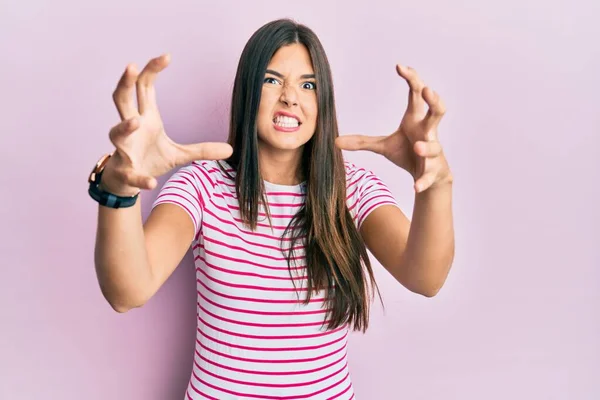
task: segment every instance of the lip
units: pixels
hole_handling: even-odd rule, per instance
[[[276,130],[282,132],[295,132],[299,130],[302,124],[302,122],[299,117],[291,113],[283,111],[277,111],[274,116],[274,120],[279,116],[283,116],[290,117],[296,119],[299,123],[300,124],[296,127],[290,128],[286,127],[282,127],[278,125],[273,121],[273,125],[275,129]]]
[[[301,119],[297,116],[295,114],[283,111],[279,111],[275,113],[274,118],[274,119],[281,115],[281,116],[285,116],[290,117],[296,119],[301,125],[302,123]]]

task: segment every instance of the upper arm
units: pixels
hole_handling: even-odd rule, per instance
[[[144,226],[144,231],[148,260],[152,275],[152,286],[150,296],[154,294],[170,276],[182,260],[190,246],[200,231],[203,215],[204,201],[209,195],[207,187],[197,170],[198,166],[187,166],[179,170],[171,176],[163,186],[153,204],[151,212]]]
[[[194,224],[189,215],[180,206],[170,203],[164,203],[156,206],[151,212],[144,226],[145,241],[149,266],[151,271],[151,286],[145,298],[149,298],[154,295],[174,271],[185,255],[195,235]]]
[[[404,253],[410,227],[410,223],[406,215],[402,212],[387,185],[371,172],[359,169],[350,172],[348,189],[350,193],[349,208],[367,248],[373,255],[398,281],[402,282],[400,263]]]
[[[406,247],[410,226],[410,221],[406,216],[397,206],[391,205],[382,205],[370,213],[366,218],[360,228],[360,232],[367,248],[385,269],[397,280],[402,284],[406,286],[407,282],[403,279],[400,266]]]

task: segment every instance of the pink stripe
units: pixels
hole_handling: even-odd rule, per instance
[[[231,168],[225,168],[223,169],[215,167],[210,167],[206,166],[207,170],[212,173],[215,172],[222,174],[220,175],[228,178],[226,174],[224,173],[228,173],[231,174],[236,172],[236,170]]]
[[[257,327],[266,328],[284,328],[305,327],[327,325],[329,321],[298,323],[276,324],[256,323],[241,321],[236,320],[223,317],[215,314],[209,311],[197,302],[197,306],[208,315],[216,319],[233,324],[238,325]]]
[[[323,348],[331,346],[338,343],[346,338],[346,335],[332,341],[318,345],[313,346],[295,347],[282,347],[278,348],[264,347],[259,347],[245,346],[231,343],[214,338],[198,328],[197,331],[203,336],[212,342],[231,348],[235,348],[252,351],[263,351],[265,352],[274,351],[278,352],[283,351],[299,351],[314,350]]]
[[[346,180],[348,182],[352,180],[356,175],[357,174],[361,172],[367,173],[366,169],[362,168],[355,168],[357,167],[353,168],[353,171],[347,171],[347,175]],[[364,177],[364,174],[363,175]]]
[[[305,300],[286,300],[268,299],[256,298],[242,297],[225,294],[217,291],[211,288],[199,279],[197,279],[197,282],[209,291],[214,294],[218,296],[234,300],[263,303],[284,304],[303,304]],[[323,302],[325,298],[311,298],[309,302],[312,303],[319,302]],[[204,271],[200,270],[207,277],[212,280]]]
[[[329,368],[343,361],[346,356],[345,354],[337,360],[333,362],[321,367],[308,370],[288,371],[267,371],[249,370],[231,367],[223,364],[218,363],[203,356],[196,350],[196,355],[203,361],[220,368],[235,372],[262,375],[276,376],[299,375],[313,373]]]
[[[265,193],[269,196],[281,196],[300,197],[305,197],[305,194],[303,193],[299,193],[281,192],[267,192]]]
[[[202,225],[205,227],[213,230],[220,233],[220,234],[238,239],[250,245],[263,248],[266,248],[278,251],[283,251],[288,252],[289,248],[282,249],[281,247],[273,246],[268,245],[250,241],[245,239],[240,236],[233,233],[227,232],[211,224],[205,223]],[[305,249],[305,246],[297,246],[292,248],[292,250],[296,251]],[[199,246],[195,244],[194,249]]]
[[[271,217],[274,218],[278,218],[289,219],[293,218],[296,214],[279,214],[271,213]],[[226,203],[229,209],[239,211],[241,207]],[[258,215],[261,216],[265,217],[268,215],[264,212],[258,212]],[[300,209],[300,205],[296,208]]]
[[[350,212],[354,209],[361,199],[360,196],[356,198],[354,203],[350,206],[349,205],[348,209]]]
[[[296,207],[304,205],[305,203],[304,201],[300,203],[280,203],[272,202],[268,202],[269,207]],[[235,199],[237,199],[236,195],[233,193],[224,192],[219,194],[215,193],[213,197],[218,197],[222,198],[227,197]]]
[[[238,396],[242,396],[254,398],[279,400],[286,399],[292,400],[293,399],[309,398],[324,392],[340,384],[350,376],[348,372],[345,377],[339,381],[319,391],[315,392],[305,395],[301,395],[286,397],[261,395],[248,394],[237,392],[222,388],[220,388],[205,381],[198,377],[196,373],[193,370],[193,376],[200,382],[207,386],[225,393],[232,394]]]
[[[364,207],[368,205],[373,201],[379,198],[385,197],[392,198],[391,194],[387,191],[383,191],[383,193],[363,199],[362,203],[356,213],[359,217],[360,218],[362,218],[362,212],[361,212]],[[378,189],[375,193],[381,191],[381,189]]]
[[[176,190],[180,190],[187,194],[189,196],[193,198],[193,195],[188,192],[184,189],[180,187],[175,187],[171,188],[168,189],[172,189],[169,191],[165,191],[158,195],[156,199],[158,200],[165,197],[170,196],[178,197],[187,201],[193,207],[197,210],[201,210],[200,206],[197,202],[196,204],[187,197],[181,194],[173,192]]]
[[[253,265],[257,267],[273,270],[285,271],[289,270],[287,266],[283,267],[278,267],[261,264],[248,260],[238,258],[230,257],[220,254],[214,252],[206,249],[203,245],[200,245],[199,248],[204,249],[205,254],[221,259],[234,262],[239,263],[243,265]],[[298,270],[306,268],[306,266],[299,266],[295,267],[292,267],[292,270]],[[199,255],[195,257],[196,259],[201,258],[201,256]],[[292,259],[294,260],[301,259],[297,257]]]
[[[228,207],[227,208],[219,205],[214,201],[212,197],[209,200],[215,208],[226,213],[230,214],[231,216],[235,221],[243,224],[243,220],[240,218],[234,217]],[[287,229],[287,225],[272,225],[272,226],[266,223],[257,223],[257,226],[276,229],[281,230],[285,230]],[[293,228],[296,229],[300,229],[298,228]]]
[[[358,225],[361,226],[365,218],[369,215],[370,211],[376,207],[386,204],[393,205],[395,204],[390,200],[384,200],[384,201],[374,204],[370,207],[363,213],[363,217],[359,220]]]
[[[209,400],[219,400],[218,398],[212,397],[200,391],[193,386],[193,383],[192,385],[192,389]],[[188,399],[193,400],[194,400],[189,393],[189,387],[187,391],[186,389],[186,392]]]
[[[227,186],[233,188],[235,188],[235,183],[225,182],[224,180],[217,178],[215,182],[220,185]]]
[[[358,190],[358,186],[356,186],[350,195],[347,196],[347,200],[348,200],[353,196],[354,196],[357,190]]]
[[[198,319],[201,324],[205,325],[210,328],[219,332],[224,333],[228,335],[252,339],[269,340],[277,340],[300,339],[309,339],[318,337],[327,336],[347,329],[347,325],[337,328],[333,330],[321,332],[313,334],[297,335],[276,335],[270,336],[254,335],[239,333],[216,327],[203,319],[198,315]]]
[[[317,384],[331,378],[345,370],[347,366],[347,363],[340,369],[328,375],[312,381],[307,382],[293,383],[276,384],[272,383],[261,383],[249,381],[245,381],[229,378],[224,376],[220,376],[204,368],[195,362],[195,364],[199,370],[200,370],[205,374],[221,380],[237,384],[248,386],[260,387],[277,388],[286,388],[307,386]],[[196,377],[197,377],[194,370],[193,372]]]
[[[190,385],[194,391],[202,396],[203,396],[209,399],[210,400],[220,400],[217,398],[211,397],[207,395],[201,391],[197,388],[195,386],[193,382],[194,381],[190,382]],[[208,386],[207,384],[206,386]]]
[[[363,174],[355,180],[352,182],[348,184],[347,183],[347,188],[349,188],[357,184],[357,182],[359,182],[366,174],[366,170],[364,174]]]
[[[206,350],[212,353],[222,357],[227,358],[238,361],[254,363],[284,364],[289,363],[295,363],[312,362],[327,358],[341,352],[345,353],[346,347],[345,345],[336,350],[324,355],[316,357],[300,359],[285,359],[281,360],[259,359],[253,359],[241,357],[234,356],[230,354],[220,352],[211,348],[207,346],[203,343],[196,339],[196,343],[201,347]]]
[[[287,315],[285,316],[306,315],[325,314],[329,311],[325,309],[309,311],[273,312],[251,310],[235,308],[227,306],[217,303],[203,295],[202,293],[198,292],[201,298],[202,298],[213,306],[224,309],[229,311],[247,314],[261,315],[274,316],[280,316]]]
[[[272,226],[268,224],[259,223],[255,224],[258,226],[262,226],[264,228],[270,228],[283,230],[287,229],[287,225],[274,225]],[[211,196],[210,201],[215,208],[224,212],[231,214],[231,212],[228,207],[224,207],[219,205],[214,201],[212,197]],[[233,217],[233,214],[232,216],[235,221],[243,223],[242,219],[241,218]],[[290,219],[293,216],[289,215]],[[258,213],[263,215],[265,215],[262,213]],[[293,228],[296,229],[300,229],[298,228]]]
[[[201,195],[200,191],[197,186],[196,182],[196,178],[194,174],[184,169],[184,170],[180,171],[182,172],[181,177],[187,181],[191,187],[193,187],[196,193],[197,197],[197,199],[202,199],[204,196]],[[208,196],[208,192],[204,192],[207,194]]]
[[[271,213],[271,217],[276,218],[291,218],[295,216],[295,214],[281,214]],[[226,202],[228,209],[233,210],[239,211],[241,207],[227,203]],[[300,203],[302,204],[289,204],[287,208],[289,208],[293,207],[298,209],[299,210],[304,203]],[[265,216],[268,215],[264,212],[259,212],[258,215],[261,216]],[[272,208],[273,204],[269,202],[268,204],[270,208],[271,206]],[[216,195],[213,197],[219,197],[223,198],[223,196]]]
[[[217,265],[207,262],[204,258],[200,257],[200,260],[204,262],[205,265],[212,269],[225,273],[234,275],[247,276],[259,277],[260,278],[278,280],[288,281],[292,280],[303,280],[307,279],[307,276],[303,276],[290,278],[289,276],[273,276],[260,274],[249,272],[238,271],[227,269],[222,267],[218,267]]]
[[[329,397],[328,400],[333,400],[338,398],[348,392],[352,386],[352,383],[350,382],[347,387],[343,391],[332,397]],[[354,398],[354,395],[353,395],[351,399]]]
[[[228,249],[241,251],[251,255],[277,261],[285,261],[287,260],[285,256],[279,257],[272,256],[251,251],[245,248],[237,246],[231,245],[227,243],[213,239],[205,235],[205,242],[210,242]],[[301,256],[297,256],[290,259],[297,260],[306,258]]]
[[[185,209],[192,219],[193,221],[195,230],[198,230],[199,225],[197,220],[193,213],[186,206],[179,202],[175,200],[169,199],[164,199],[155,202],[155,206],[159,205],[160,204],[169,203],[176,204],[180,206]]]
[[[275,288],[256,286],[246,285],[234,284],[217,279],[211,276],[205,271],[200,268],[196,268],[196,271],[200,272],[213,282],[226,286],[231,287],[243,289],[261,290],[268,291],[288,292],[299,291],[307,291],[307,288]]]
[[[204,186],[204,191],[205,195],[201,194],[196,181],[198,181],[197,176],[191,172],[187,170],[183,169],[181,172],[181,178],[185,180],[189,183],[189,186],[193,187],[196,193],[196,200],[198,200],[202,210],[205,204],[204,199],[205,197],[209,196],[209,193]],[[201,185],[203,183],[200,181]]]
[[[215,213],[208,209],[205,209],[206,213],[212,216],[220,222],[236,227],[240,232],[248,235],[253,236],[261,237],[278,241],[282,240],[285,241],[290,241],[293,239],[288,237],[283,238],[269,235],[263,234],[256,232],[246,231],[240,228],[238,225],[231,221],[226,220],[216,215]],[[232,218],[237,222],[243,224],[242,219]],[[305,238],[305,236],[301,236],[300,239],[301,240]]]
[[[198,164],[193,164],[195,168],[194,169],[202,174],[206,179],[212,186],[213,188],[215,187],[215,183],[212,180],[207,172],[205,164],[204,166],[203,164],[201,168]]]
[[[202,187],[207,196],[200,196],[201,200],[205,197],[208,199],[211,198],[211,195],[214,190],[214,184],[213,187],[213,191],[210,191],[207,189],[203,179],[202,179],[198,173],[198,171],[203,172],[204,170],[196,165],[192,172],[184,171],[191,175],[194,179],[198,181]],[[209,178],[207,178],[210,183],[212,183]],[[206,174],[202,174],[205,175],[206,177]]]

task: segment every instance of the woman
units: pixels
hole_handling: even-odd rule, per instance
[[[435,131],[444,112],[440,98],[424,85],[412,69],[398,66],[397,71],[410,85],[408,109],[398,129],[388,137],[338,136],[331,71],[321,43],[311,29],[288,20],[279,20],[264,25],[250,39],[241,56],[233,89],[229,141],[225,143],[176,144],[165,133],[157,107],[153,82],[170,61],[166,55],[150,61],[139,75],[132,65],[126,69],[113,95],[122,121],[109,132],[116,151],[99,162],[90,177],[90,195],[100,203],[95,260],[99,283],[105,297],[115,310],[122,313],[147,302],[171,274],[192,244],[197,274],[198,320],[196,355],[186,397],[190,399],[213,398],[273,399],[290,398],[354,399],[346,358],[347,331],[367,329],[369,303],[376,289],[367,250],[407,289],[426,296],[434,296],[444,283],[452,262],[454,245],[451,200],[452,177]],[[402,213],[388,189],[373,173],[343,160],[341,149],[375,151],[414,176],[416,193],[412,224]],[[142,225],[139,191],[156,187],[156,177],[178,168],[161,190],[146,223]],[[137,107],[133,99],[134,87],[137,93]]]

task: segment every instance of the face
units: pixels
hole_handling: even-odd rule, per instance
[[[274,55],[268,66],[264,79],[260,103],[257,118],[258,137],[260,151],[293,152],[299,152],[311,138],[315,131],[318,111],[316,91],[316,83],[311,59],[307,48],[301,44],[294,44],[280,48]]]

